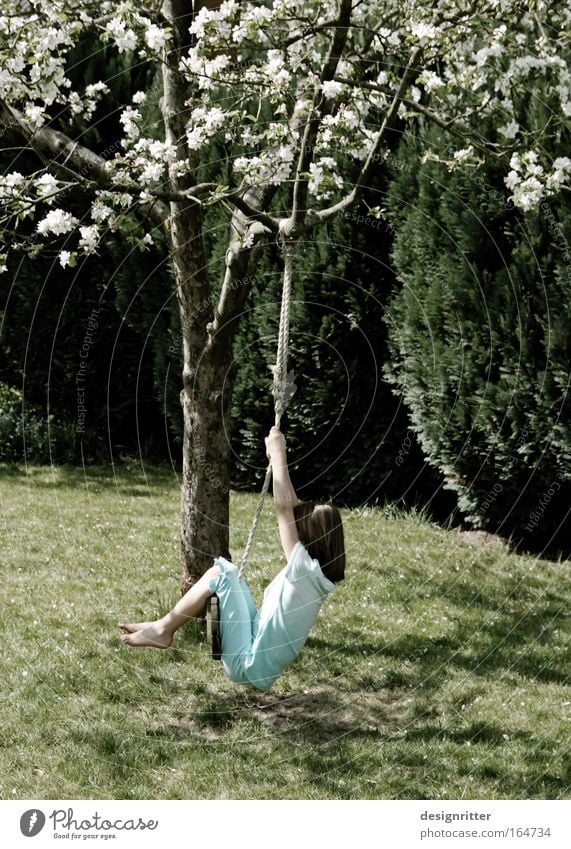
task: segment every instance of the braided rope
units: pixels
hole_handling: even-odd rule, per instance
[[[293,275],[293,263],[294,247],[292,243],[284,243],[284,265],[283,284],[277,347],[276,363],[273,369],[273,387],[275,422],[275,426],[279,427],[287,402],[286,396],[288,383],[287,378],[287,364],[289,341],[290,310]],[[242,577],[244,571],[248,564],[252,547],[272,475],[271,461],[267,467],[263,484],[256,508],[239,569],[238,578]]]

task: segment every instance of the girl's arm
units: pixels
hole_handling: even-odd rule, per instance
[[[300,503],[293,486],[289,474],[285,439],[279,428],[273,427],[266,439],[267,452],[272,464],[273,486],[273,494],[282,546],[287,559],[299,540],[294,514],[294,507]]]

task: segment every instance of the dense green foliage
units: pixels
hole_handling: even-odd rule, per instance
[[[406,412],[382,378],[382,368],[386,358],[386,335],[382,321],[384,303],[393,282],[392,272],[382,257],[387,255],[390,237],[374,218],[368,226],[356,221],[362,210],[349,217],[340,217],[315,241],[302,244],[295,259],[295,277],[290,342],[290,362],[293,391],[284,422],[293,459],[294,477],[303,497],[328,498],[349,503],[361,500],[371,502],[403,498],[410,501],[426,496],[438,486],[436,476],[422,473],[424,463],[415,442],[407,436]],[[264,465],[263,436],[273,422],[273,400],[271,394],[271,366],[274,362],[282,281],[280,257],[276,249],[260,269],[247,319],[242,324],[235,349],[239,367],[233,406],[235,426],[233,449],[245,469],[236,468],[242,480],[250,476],[253,467],[261,477]]]
[[[429,161],[421,164],[419,140],[409,136],[401,142],[398,155],[405,165],[390,187],[390,217],[397,233],[392,257],[401,284],[396,290],[387,313],[391,356],[385,371],[410,409],[412,425],[430,462],[444,474],[447,486],[457,492],[462,512],[475,524],[529,544],[565,544],[563,533],[571,499],[571,406],[569,395],[571,360],[571,276],[570,272],[571,210],[566,196],[545,201],[537,212],[526,213],[513,209],[497,170],[487,165],[472,173]],[[550,140],[554,157],[560,155],[570,136],[559,129]],[[431,129],[422,143],[442,151],[444,136]]]
[[[168,338],[170,316],[163,306],[170,293],[168,274],[161,270],[159,256],[145,255],[144,264],[157,265],[151,277],[143,276],[141,255],[138,251],[125,256],[124,246],[110,241],[98,257],[92,257],[78,268],[65,270],[46,262],[24,260],[11,277],[4,275],[0,280],[3,309],[0,379],[22,392],[24,403],[19,414],[30,428],[32,419],[60,425],[52,450],[36,428],[28,439],[26,457],[37,462],[86,462],[141,450],[146,454],[165,437],[153,374]],[[17,460],[24,456],[18,439],[3,447],[4,457]]]

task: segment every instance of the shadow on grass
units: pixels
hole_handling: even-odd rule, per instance
[[[382,681],[383,686],[423,685],[430,688],[439,688],[447,679],[451,666],[466,670],[474,675],[488,677],[499,673],[520,675],[528,679],[546,683],[567,684],[569,678],[565,652],[556,648],[561,641],[555,632],[562,628],[566,610],[564,599],[550,592],[541,598],[542,607],[503,611],[497,600],[489,599],[482,600],[482,620],[478,622],[471,617],[464,622],[459,620],[454,631],[439,637],[428,637],[418,633],[410,633],[384,643],[362,642],[357,634],[354,639],[335,646],[320,638],[312,637],[307,643],[322,653],[325,665],[328,658],[339,654],[356,659],[366,656],[379,658],[379,665],[387,666],[387,660],[410,665],[402,671],[402,678]],[[495,618],[494,622],[485,621],[484,614],[492,614]],[[528,599],[530,607],[534,600],[532,596]]]
[[[182,736],[208,733],[212,739],[247,721],[294,742],[311,744],[324,743],[346,736],[369,738],[400,736],[404,715],[402,711],[402,700],[393,694],[345,693],[331,687],[319,687],[309,692],[277,696],[270,693],[242,692],[219,693],[215,698],[202,699],[187,722],[171,724],[155,729],[154,735],[178,738]]]

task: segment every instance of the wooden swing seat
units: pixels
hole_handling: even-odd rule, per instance
[[[207,643],[211,648],[213,660],[221,660],[222,651],[221,650],[220,623],[220,619],[219,602],[218,598],[214,593],[211,597],[207,606],[206,619],[207,630],[206,635]]]

